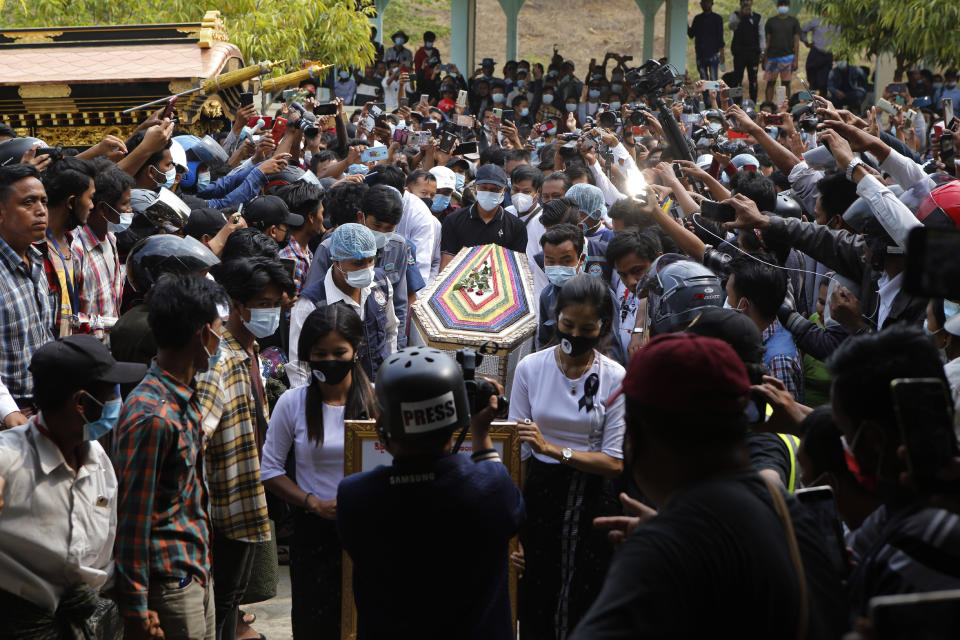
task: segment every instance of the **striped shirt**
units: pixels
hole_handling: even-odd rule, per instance
[[[77,312],[73,307],[73,296],[78,296],[80,288],[79,273],[74,266],[78,263],[72,248],[65,253],[60,253],[56,250],[51,248],[51,241],[48,236],[46,241],[35,245],[42,255],[44,271],[48,282],[48,293],[55,302],[54,309],[59,311],[54,314],[52,329],[55,336],[63,337],[71,335],[75,326],[71,318]],[[73,236],[72,232],[66,232],[65,237],[69,247],[73,242]]]
[[[116,431],[114,461],[119,482],[118,523],[116,548],[117,578],[121,612],[127,616],[145,618],[151,580],[180,580],[191,578],[207,583],[210,564],[210,525],[206,506],[207,494],[203,479],[203,452],[199,407],[194,389],[176,380],[154,361],[143,380],[131,393],[124,404]]]
[[[222,354],[215,368],[197,376],[197,398],[201,409],[203,429],[208,438],[205,450],[206,471],[210,497],[210,513],[215,531],[229,539],[247,542],[261,542],[271,539],[265,494],[260,478],[260,466],[256,434],[257,425],[256,406],[251,378],[251,358],[231,333],[225,329],[223,335]]]
[[[77,231],[72,244],[73,254],[78,257],[80,266],[79,287],[80,313],[92,320],[94,316],[118,318],[123,288],[123,278],[121,274],[115,234],[108,232],[102,241],[89,226],[84,226]],[[108,341],[108,333],[102,328],[94,328],[92,333],[99,339]]]
[[[27,250],[28,262],[24,262],[4,240],[0,238],[0,330],[0,377],[15,400],[31,399],[33,392],[33,379],[27,367],[35,351],[54,337],[50,329],[54,324],[54,309],[44,271],[42,255],[34,245]]]
[[[278,259],[291,259],[296,261],[293,277],[297,295],[299,295],[311,263],[311,255],[297,241],[292,234],[290,234],[288,243],[278,254]]]

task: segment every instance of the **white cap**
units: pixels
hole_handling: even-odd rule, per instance
[[[437,189],[456,189],[456,177],[454,172],[450,169],[444,166],[436,166],[428,171],[436,178],[437,184]]]
[[[703,154],[698,157],[696,161],[698,167],[703,170],[708,170],[712,164],[713,158],[711,154]]]

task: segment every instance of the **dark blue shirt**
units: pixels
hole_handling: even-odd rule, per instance
[[[712,12],[697,14],[693,19],[692,23],[688,29],[688,37],[695,38],[695,50],[697,59],[711,58],[724,48],[723,26],[723,19],[719,14]]]
[[[434,458],[394,460],[393,465],[346,477],[339,485],[337,500],[337,526],[343,546],[354,562],[353,582],[358,618],[358,640],[412,638],[507,640],[513,638],[508,583],[508,544],[524,520],[525,508],[521,494],[501,463],[490,461],[475,463],[465,456],[449,454]]]

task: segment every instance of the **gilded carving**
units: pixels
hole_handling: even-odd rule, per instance
[[[30,84],[19,86],[18,93],[22,99],[54,98],[62,98],[71,96],[71,87],[67,84]]]
[[[15,40],[15,44],[38,44],[53,43],[55,38],[63,35],[63,31],[43,31],[41,32],[18,32],[0,33],[2,36]]]

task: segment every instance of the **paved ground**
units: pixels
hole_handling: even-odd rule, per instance
[[[255,630],[266,636],[267,640],[292,640],[292,633],[290,613],[291,609],[291,591],[289,575],[289,568],[281,565],[279,582],[276,597],[266,602],[255,605],[245,605],[243,610],[256,614],[257,620],[254,625]]]

